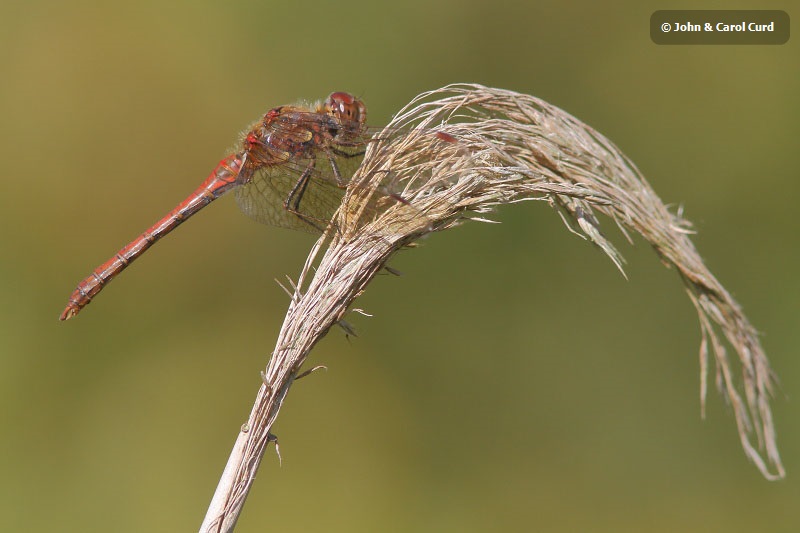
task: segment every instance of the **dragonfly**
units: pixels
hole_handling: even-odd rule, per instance
[[[244,134],[239,150],[222,159],[202,184],[175,208],[95,270],[77,285],[60,317],[62,321],[74,317],[112,280],[155,243],[210,203],[233,189],[240,209],[257,220],[270,225],[315,233],[324,231],[341,202],[348,180],[363,159],[370,137],[366,122],[366,106],[360,99],[346,92],[335,92],[313,107],[294,105],[282,106],[271,109]]]

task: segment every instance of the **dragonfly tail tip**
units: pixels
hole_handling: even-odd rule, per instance
[[[78,313],[79,309],[69,304],[60,315],[59,320],[64,321],[68,320],[73,317]]]

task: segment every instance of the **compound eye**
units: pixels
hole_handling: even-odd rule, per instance
[[[326,104],[329,114],[344,122],[350,122],[363,123],[366,117],[366,110],[364,104],[351,94],[343,92],[334,92],[328,98]]]

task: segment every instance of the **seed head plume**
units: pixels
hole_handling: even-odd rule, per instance
[[[622,272],[623,259],[601,231],[597,213],[611,218],[630,241],[629,232],[638,233],[651,245],[665,265],[676,269],[700,317],[701,406],[705,406],[707,362],[710,353],[715,362],[717,387],[730,403],[745,454],[769,480],[784,477],[769,404],[775,380],[756,332],[735,300],[707,269],[689,238],[690,223],[668,210],[632,162],[608,139],[562,110],[532,96],[476,85],[458,84],[422,94],[403,108],[369,147],[363,163],[352,178],[343,201],[325,235],[316,243],[293,290],[291,302],[249,420],[240,435],[201,531],[226,531],[236,520],[267,444],[274,439],[270,431],[284,398],[313,346],[348,313],[354,301],[395,252],[429,233],[444,230],[469,220],[478,220],[501,204],[540,199],[556,209],[571,230],[602,249]],[[738,357],[729,357],[724,340]]]

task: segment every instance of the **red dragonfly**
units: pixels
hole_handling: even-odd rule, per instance
[[[368,141],[365,105],[361,100],[345,92],[335,92],[313,109],[296,106],[282,106],[271,109],[243,138],[241,150],[224,158],[197,189],[163,218],[97,268],[77,285],[59,319],[66,320],[73,317],[99,293],[103,287],[157,241],[204,207],[230,190],[235,188],[238,205],[245,213],[262,222],[277,226],[313,232],[323,231],[340,204],[347,181],[360,163]]]

